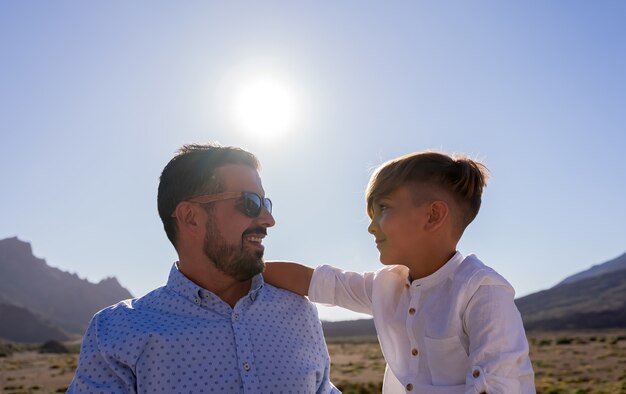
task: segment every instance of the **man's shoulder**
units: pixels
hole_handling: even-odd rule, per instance
[[[307,298],[293,292],[280,288],[274,286],[266,282],[264,285],[264,289],[266,297],[271,297],[277,299],[282,299],[297,302],[303,302],[308,304],[310,303]]]
[[[150,292],[143,296],[120,301],[99,311],[94,315],[94,319],[101,323],[112,321],[130,319],[139,315],[142,311],[150,309],[151,305],[158,304],[158,300],[163,297],[164,287],[160,287]]]
[[[315,310],[315,306],[305,297],[287,290],[265,283],[264,285],[265,289],[264,294],[264,299],[268,302],[275,304],[282,304],[286,306],[293,307],[298,307],[302,308],[306,310]]]

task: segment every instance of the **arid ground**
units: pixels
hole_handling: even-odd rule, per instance
[[[564,394],[604,393],[609,394],[626,393],[626,330],[607,331],[528,333],[531,346],[531,357],[535,370],[538,393]],[[65,392],[73,375],[77,359],[77,354],[41,354],[31,347],[0,358],[0,392],[8,394],[27,393],[46,393]],[[329,350],[332,360],[331,376],[334,383],[347,394],[356,393],[380,393],[385,363],[382,357],[376,338],[362,338],[329,339]]]

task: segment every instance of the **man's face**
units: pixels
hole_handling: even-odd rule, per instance
[[[374,201],[373,206],[373,218],[367,230],[375,237],[376,245],[380,253],[380,261],[384,264],[393,264],[410,265],[423,244],[424,224],[427,217],[428,204],[415,205],[413,195],[414,190],[406,186],[401,186],[390,194]]]
[[[275,224],[274,218],[264,207],[257,218],[251,218],[242,212],[240,199],[230,199],[214,202],[208,212],[203,249],[204,253],[220,271],[240,281],[245,281],[262,272],[264,268],[262,239],[266,236],[266,229]],[[265,195],[258,172],[249,166],[241,165],[226,165],[217,169],[216,175],[224,185],[223,192],[253,192],[262,197]]]

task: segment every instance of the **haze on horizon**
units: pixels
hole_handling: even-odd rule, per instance
[[[297,4],[283,1],[218,3],[157,1],[78,3],[63,0],[52,2],[0,2],[0,183],[0,239],[16,235],[33,245],[34,253],[56,267],[96,282],[113,275],[137,297],[164,283],[176,256],[165,236],[155,207],[159,173],[181,144],[212,141],[244,147],[260,157],[264,189],[273,200],[276,224],[265,241],[267,259],[290,259],[313,265],[329,263],[348,270],[369,271],[381,268],[372,237],[367,232],[363,193],[372,170],[387,160],[417,150],[431,149],[463,153],[484,161],[492,173],[478,218],[471,224],[458,248],[465,254],[474,253],[505,276],[521,296],[553,286],[567,276],[625,253],[626,193],[626,75],[626,3],[567,1],[511,3],[399,2],[392,5],[357,2]],[[320,317],[329,321],[359,316],[337,308],[320,308]]]

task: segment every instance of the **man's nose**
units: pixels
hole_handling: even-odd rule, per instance
[[[259,222],[260,225],[267,228],[267,227],[271,227],[275,225],[275,220],[273,216],[266,208],[262,208],[258,218]]]

